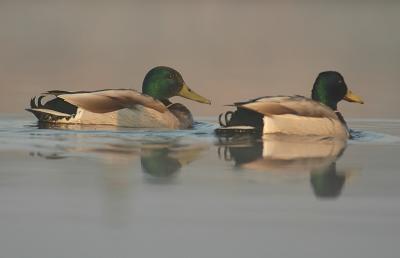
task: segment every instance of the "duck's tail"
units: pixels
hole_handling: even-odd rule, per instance
[[[56,121],[64,118],[68,120],[76,115],[77,108],[71,104],[68,103],[58,98],[53,99],[49,101],[42,105],[42,99],[46,96],[39,96],[37,99],[33,97],[30,102],[30,108],[24,109],[29,112],[35,115],[40,122],[56,122]]]
[[[263,122],[262,115],[254,111],[240,108],[235,111],[230,111],[223,113],[219,114],[219,123],[221,127],[215,130],[216,134],[220,136],[231,136],[237,134],[258,134],[262,133],[263,127]]]
[[[71,118],[71,115],[63,113],[48,109],[34,108],[29,108],[25,109],[25,110],[30,112],[34,114],[40,122],[55,122],[58,120],[65,118]]]
[[[263,115],[257,112],[250,110],[242,108],[239,108],[235,111],[230,111],[223,113],[219,115],[219,122],[220,126],[226,128],[226,127],[239,126],[250,126],[260,130],[262,130],[263,126]]]
[[[218,119],[220,126],[225,128],[226,127],[230,126],[230,122],[233,114],[235,113],[231,111],[227,111],[229,112],[221,113],[218,118]]]

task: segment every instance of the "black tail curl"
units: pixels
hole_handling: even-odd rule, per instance
[[[31,99],[30,103],[30,107],[33,108],[43,108],[46,106],[42,104],[42,100],[45,96],[42,95],[38,97],[36,102],[36,96]]]
[[[235,112],[229,111],[228,112],[222,113],[220,114],[218,119],[219,121],[220,126],[222,127],[226,127],[230,126],[230,122],[232,117],[234,113]],[[222,120],[223,117],[225,121]]]
[[[220,126],[226,128],[226,127],[235,126],[251,126],[255,128],[256,130],[260,130],[262,131],[264,124],[263,119],[263,115],[257,112],[251,110],[240,108],[239,108],[235,111],[230,111],[223,113],[222,112],[219,116],[219,122]]]
[[[42,96],[36,97],[36,96],[31,99],[30,104],[31,109],[43,108],[46,109],[52,110],[63,113],[68,114],[72,116],[76,115],[77,111],[77,106],[74,105],[67,102],[62,99],[57,97],[48,101],[43,104],[42,101],[44,97],[47,97],[44,95],[40,95]]]
[[[32,113],[37,117],[40,122],[55,122],[59,120],[64,118],[68,120],[76,115],[77,111],[77,107],[67,102],[62,99],[57,97],[43,103],[42,102],[46,95],[42,95],[31,98],[30,103],[30,108],[26,109],[28,111]],[[57,115],[50,111],[57,111],[65,115]]]

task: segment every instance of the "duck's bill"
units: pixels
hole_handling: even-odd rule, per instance
[[[209,104],[211,104],[211,101],[203,97],[192,90],[185,84],[184,83],[182,88],[178,93],[178,95],[185,98],[202,103]]]
[[[353,102],[357,103],[364,104],[364,102],[361,97],[358,96],[353,93],[352,91],[348,90],[346,96],[345,94],[344,100],[345,100],[349,102]]]

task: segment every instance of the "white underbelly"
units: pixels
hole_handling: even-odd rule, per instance
[[[331,136],[343,138],[348,138],[348,132],[345,126],[338,120],[328,118],[308,117],[300,116],[289,114],[281,115],[265,116],[263,119],[264,123],[263,134],[274,134],[278,133],[294,135],[308,135]]]
[[[163,113],[143,106],[139,106],[132,109],[122,109],[117,111],[105,113],[95,113],[79,108],[78,108],[76,116],[68,120],[64,118],[56,122],[59,123],[76,124],[97,125],[110,125],[126,127],[143,128],[168,128],[175,129],[179,128],[179,121],[171,112],[167,111]]]

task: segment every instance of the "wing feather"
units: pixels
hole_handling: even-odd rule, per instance
[[[235,103],[238,108],[242,108],[252,110],[262,114],[266,116],[278,115],[291,114],[300,116],[311,117],[324,117],[334,119],[339,119],[335,113],[332,109],[327,106],[323,104],[302,96],[278,96],[276,97],[264,97],[252,100],[247,102]]]
[[[104,90],[88,92],[80,92],[54,91],[50,91],[44,94],[54,95],[69,103],[95,113],[104,113],[111,112],[125,108],[131,108],[137,105],[142,105],[146,107],[151,108],[163,113],[167,110],[164,104],[150,96],[142,94],[134,90],[126,89],[115,89],[113,90]]]

